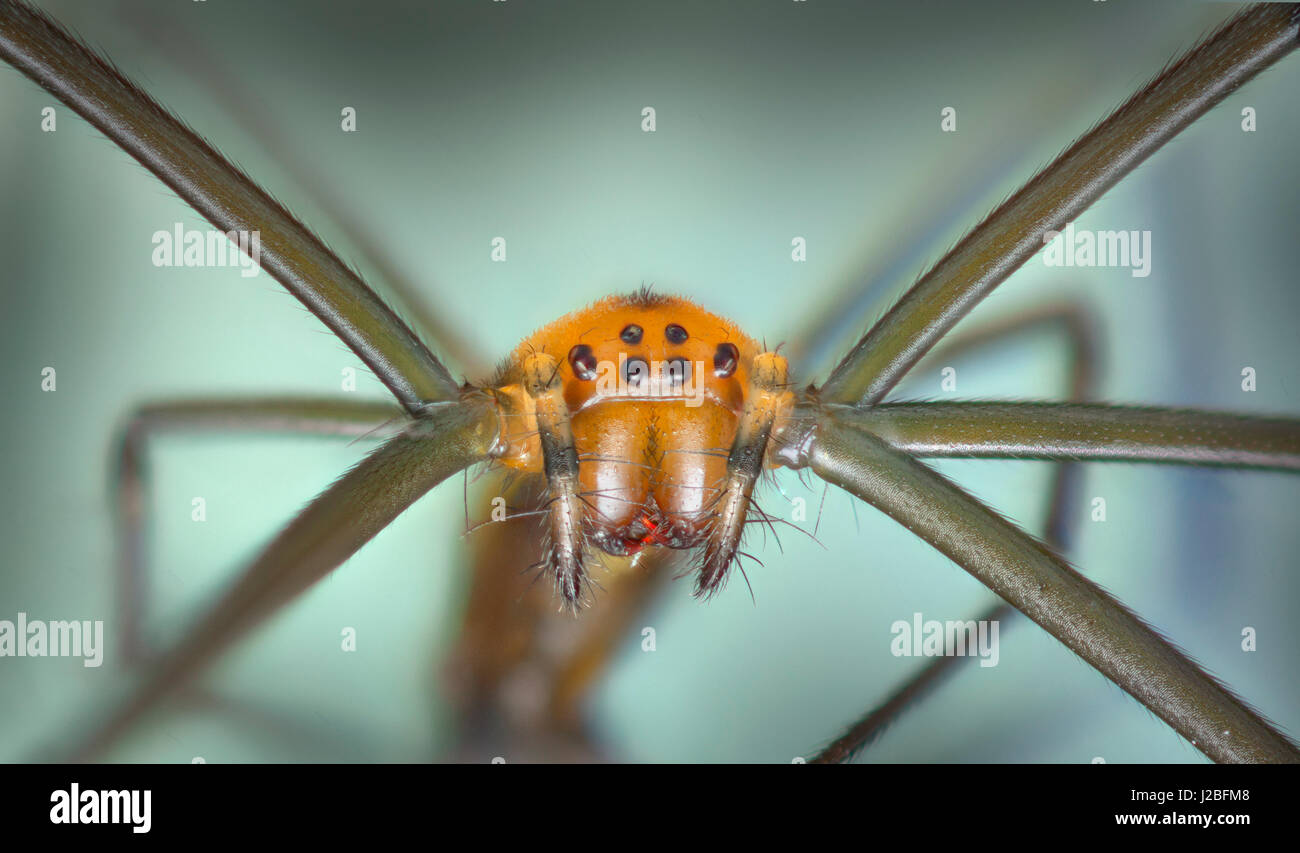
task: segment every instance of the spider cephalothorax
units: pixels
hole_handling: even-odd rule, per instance
[[[571,604],[581,599],[591,547],[617,557],[631,556],[646,547],[703,548],[697,592],[706,595],[722,585],[737,548],[754,483],[763,466],[768,434],[793,405],[794,395],[786,389],[788,369],[784,357],[765,351],[731,322],[680,298],[643,291],[610,297],[542,328],[517,347],[491,387],[502,417],[500,462],[508,467],[547,477],[550,543],[542,567],[554,573],[559,593]]]

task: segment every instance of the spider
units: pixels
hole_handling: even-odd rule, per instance
[[[760,608],[764,606],[763,601],[767,600],[767,596],[763,594],[763,590],[760,588],[756,596],[760,603]],[[1080,127],[1071,127],[1063,130],[1062,132],[1067,136],[1083,128]],[[806,373],[801,371],[796,374],[806,379],[811,379],[814,375],[810,370]],[[716,602],[711,609],[725,606],[726,599]],[[851,552],[854,556],[853,562],[857,563],[860,552],[856,550]],[[792,359],[794,362],[797,369],[801,366],[800,361],[794,358],[792,352]],[[963,366],[959,362],[958,367],[959,375],[964,376]],[[792,548],[799,547],[787,539],[786,546]],[[1141,74],[1145,69],[1133,70],[1132,72],[1135,76]],[[869,700],[871,696],[877,694],[864,693],[862,698]],[[826,537],[825,531],[819,529],[817,535],[821,537]],[[829,557],[817,557],[816,559],[820,561],[826,561],[832,558],[828,556]],[[972,614],[966,614],[958,612],[960,613],[944,614],[953,616],[962,615],[974,615]],[[1228,670],[1225,674],[1231,679],[1233,676],[1232,670]],[[162,564],[166,562],[165,554],[162,560],[156,560],[157,563]],[[354,569],[361,572],[360,566],[349,566],[350,569]],[[842,719],[847,719],[847,715],[841,711],[840,715]],[[728,591],[729,595],[734,595],[734,591],[729,586]],[[806,576],[802,580],[803,583],[811,583]],[[809,359],[802,364],[805,366],[807,365],[813,360]],[[892,616],[907,615],[906,613],[896,613]],[[224,528],[225,533],[230,533],[230,528]],[[1023,633],[1027,633],[1032,629],[1025,628]],[[1271,707],[1268,709],[1276,714],[1276,710]],[[1087,562],[1081,560],[1086,569],[1087,567]],[[1245,476],[1268,476],[1266,475],[1242,475]],[[797,445],[799,442],[791,442],[790,445]],[[596,606],[598,608],[601,606],[599,602],[599,596],[598,598],[598,602]],[[991,465],[997,463],[983,463],[981,464]],[[748,601],[747,595],[744,600],[747,605]],[[835,552],[832,549],[831,553],[832,557]],[[805,731],[804,738],[808,737]],[[1182,637],[1178,637],[1179,640],[1183,639]],[[933,391],[928,392],[933,395]],[[743,586],[741,592],[743,596]],[[814,502],[816,501],[816,497],[814,497]],[[772,569],[768,569],[767,571],[772,571]],[[765,505],[768,501],[764,501]],[[830,734],[828,730],[826,734]],[[963,324],[963,329],[966,327]],[[364,120],[364,113],[363,115],[363,122]],[[1062,137],[1063,140],[1066,137]],[[883,527],[878,529],[884,529]],[[888,621],[892,621],[892,618]],[[916,663],[915,661],[910,663]],[[899,670],[895,670],[897,673]],[[860,568],[860,566],[856,568]]]

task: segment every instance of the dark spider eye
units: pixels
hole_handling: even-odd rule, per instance
[[[691,364],[688,360],[678,357],[668,360],[665,364],[665,370],[669,382],[673,385],[682,385],[689,381],[691,373]]]
[[[620,339],[624,342],[630,344],[636,344],[641,342],[643,335],[643,328],[635,324],[631,324],[623,328],[620,334]]]
[[[665,336],[670,343],[677,344],[685,342],[689,336],[687,332],[681,325],[675,324],[670,324],[665,329]]]
[[[583,344],[579,344],[571,348],[568,358],[576,378],[586,381],[592,380],[596,377],[597,361],[590,346]]]
[[[647,380],[649,375],[649,364],[643,357],[635,356],[627,359],[623,364],[623,380],[629,385],[639,386]]]
[[[719,344],[714,354],[714,374],[720,378],[727,378],[734,374],[738,366],[739,355],[738,348],[731,342]]]

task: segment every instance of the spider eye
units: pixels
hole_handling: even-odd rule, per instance
[[[641,342],[643,335],[643,329],[639,325],[633,324],[629,324],[620,332],[620,339],[624,342],[630,344],[636,344]]]
[[[727,342],[718,345],[714,355],[714,374],[720,378],[728,378],[734,374],[738,366],[739,355],[738,348],[732,343]]]
[[[665,366],[668,380],[673,385],[682,385],[689,381],[691,373],[691,364],[688,360],[678,357],[667,361]]]
[[[628,385],[640,386],[649,377],[649,364],[643,357],[635,356],[629,358],[624,362],[622,367],[623,379]]]
[[[681,325],[675,324],[670,324],[665,329],[665,336],[670,343],[677,344],[685,342],[689,336],[686,330]]]
[[[581,380],[590,381],[596,377],[597,361],[590,346],[583,344],[573,346],[568,355],[569,361],[575,375]]]

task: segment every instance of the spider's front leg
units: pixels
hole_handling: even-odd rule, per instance
[[[745,396],[745,404],[727,460],[725,486],[717,500],[719,505],[715,511],[709,536],[704,548],[695,590],[697,597],[709,597],[723,586],[732,563],[738,559],[740,541],[751,505],[753,490],[766,462],[769,439],[775,425],[793,410],[794,396],[789,389],[789,368],[787,360],[776,352],[765,352],[755,358]]]
[[[586,570],[587,546],[583,523],[583,504],[579,495],[578,456],[558,361],[548,353],[537,353],[527,359],[523,364],[524,382],[541,446],[543,470],[549,489],[548,507],[549,539],[540,568],[551,573],[564,604],[575,610],[584,599],[588,579]]]

